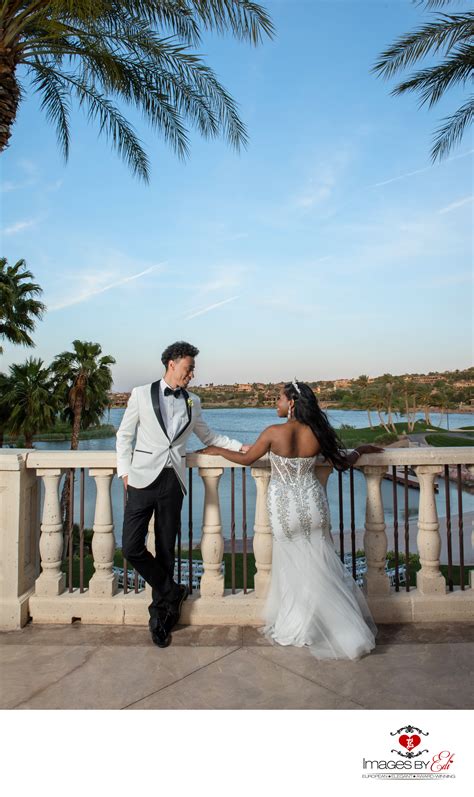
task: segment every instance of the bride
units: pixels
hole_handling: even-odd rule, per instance
[[[317,659],[357,659],[374,649],[377,630],[363,593],[344,566],[335,550],[330,529],[329,509],[325,490],[317,479],[314,467],[317,455],[321,454],[339,470],[345,470],[357,460],[361,454],[382,451],[377,447],[363,444],[347,455],[310,387],[295,380],[284,385],[277,402],[277,415],[288,418],[287,424],[276,424],[265,429],[246,453],[239,453],[213,446],[202,449],[200,453],[222,456],[243,466],[251,464],[269,452],[271,472],[267,503],[273,541],[271,582],[264,610],[264,632],[269,639],[282,645],[307,646]]]

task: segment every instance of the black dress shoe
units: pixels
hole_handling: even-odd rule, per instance
[[[180,596],[176,602],[171,605],[169,610],[163,620],[163,625],[167,631],[171,631],[174,626],[179,623],[180,615],[181,617],[182,606],[189,593],[188,586],[179,584]]]
[[[189,590],[187,586],[183,584],[179,584],[180,595],[178,599],[171,607],[170,613],[176,617],[175,624],[179,622],[180,617],[182,609],[182,605],[187,598],[189,594]]]
[[[159,620],[154,628],[151,628],[151,635],[153,643],[157,645],[158,647],[163,648],[167,647],[171,642],[171,637],[170,630],[165,623],[161,620]]]

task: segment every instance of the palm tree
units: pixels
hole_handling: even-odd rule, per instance
[[[381,377],[382,392],[385,393],[385,400],[387,416],[387,422],[393,433],[397,433],[397,431],[393,421],[392,412],[396,411],[394,390],[396,382],[396,378],[388,372]]]
[[[80,429],[99,423],[105,410],[109,404],[108,394],[113,382],[110,366],[115,363],[115,359],[109,355],[101,356],[102,352],[101,346],[97,343],[73,340],[73,351],[63,352],[55,357],[52,364],[58,399],[62,408],[62,417],[72,423],[70,450],[77,450],[78,446]],[[65,529],[69,529],[70,515],[70,479],[66,478],[62,493],[61,502],[63,510]]]
[[[413,384],[408,382],[409,381],[404,381],[402,391],[404,406],[405,413],[407,420],[407,433],[409,434],[413,432],[416,420],[416,404],[415,391],[412,396],[413,405],[413,409],[410,409],[409,400],[409,390],[413,388]]]
[[[56,128],[60,148],[67,160],[70,143],[69,117],[73,98],[86,110],[89,120],[97,120],[100,133],[105,132],[114,147],[138,176],[149,181],[148,158],[133,128],[119,108],[124,104],[138,109],[154,129],[158,129],[181,158],[187,154],[189,142],[187,125],[191,125],[207,138],[222,134],[237,149],[247,141],[245,127],[238,115],[236,103],[217,79],[212,69],[191,49],[201,43],[202,31],[229,32],[237,38],[258,45],[265,36],[272,37],[274,30],[268,14],[262,7],[248,0],[78,0],[36,0],[26,3],[15,0],[4,0],[0,6],[0,152],[7,148],[20,101],[31,90],[41,95],[41,108]],[[26,76],[20,80],[18,69]]]
[[[26,262],[22,259],[16,262],[14,266],[9,266],[6,257],[0,257],[0,337],[5,339],[12,343],[27,346],[35,346],[29,333],[35,330],[35,320],[41,318],[46,308],[44,304],[36,298],[42,293],[41,286],[31,281],[35,277],[30,271],[26,270]],[[3,350],[0,344],[0,354]]]
[[[52,369],[56,384],[56,390],[62,411],[63,418],[72,423],[71,450],[76,450],[78,446],[80,429],[99,423],[103,413],[109,404],[108,394],[113,382],[110,366],[115,363],[115,359],[108,355],[101,357],[102,351],[100,344],[75,340],[73,344],[73,351],[63,352],[55,357],[52,364]]]
[[[417,71],[393,89],[392,94],[398,95],[408,91],[418,92],[421,106],[427,104],[431,107],[435,105],[449,88],[456,84],[467,85],[474,72],[474,12],[468,11],[464,13],[450,14],[439,14],[435,20],[400,38],[380,55],[372,71],[384,77],[389,78],[423,58],[443,53],[443,60],[439,63]],[[432,160],[440,159],[448,154],[451,149],[462,137],[465,130],[474,117],[474,97],[470,96],[453,115],[444,119],[436,134],[431,152]],[[453,0],[421,0],[421,4],[429,8],[434,8],[448,5]]]
[[[9,416],[9,407],[6,400],[7,390],[9,386],[9,379],[7,375],[3,373],[0,373],[0,448],[3,448],[5,430]]]
[[[2,403],[11,408],[7,422],[8,431],[16,436],[24,435],[26,448],[33,448],[33,437],[38,431],[47,429],[53,425],[55,420],[57,409],[50,369],[44,366],[42,359],[30,358],[22,365],[15,364],[10,367],[10,375]]]
[[[431,385],[424,385],[422,384],[417,386],[415,396],[417,406],[423,410],[425,418],[425,423],[429,426],[431,426],[430,409],[432,402],[432,393],[433,391]]]
[[[370,428],[373,430],[373,426],[371,414],[371,410],[374,406],[373,401],[370,395],[370,383],[368,375],[362,374],[355,381],[355,385],[360,388],[360,393],[358,401],[362,409],[366,409]]]

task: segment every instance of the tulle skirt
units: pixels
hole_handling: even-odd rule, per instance
[[[307,646],[317,659],[346,659],[355,660],[368,653],[374,648],[377,629],[362,591],[342,563],[331,541],[320,528],[315,530],[308,536],[301,534],[289,539],[280,534],[274,539],[271,582],[265,606],[263,632],[272,642],[300,647]]]

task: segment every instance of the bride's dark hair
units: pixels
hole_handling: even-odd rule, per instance
[[[312,389],[306,384],[302,382],[296,382],[298,391],[293,382],[287,382],[283,388],[284,395],[290,400],[294,399],[294,418],[300,422],[306,424],[310,427],[320,444],[322,455],[332,463],[337,470],[347,470],[350,464],[347,459],[347,452],[342,442],[328,420],[326,413],[322,410]]]

